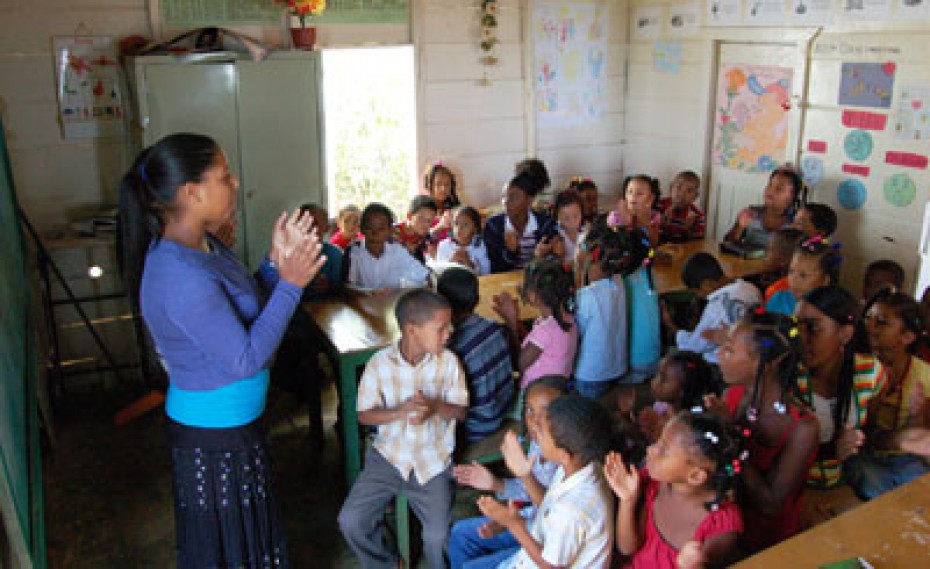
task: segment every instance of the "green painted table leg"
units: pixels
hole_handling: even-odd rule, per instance
[[[339,377],[341,389],[340,404],[342,408],[342,422],[345,458],[345,473],[347,484],[350,488],[360,473],[362,460],[360,434],[357,411],[357,403],[358,387],[357,378],[358,369],[366,364],[374,352],[362,352],[342,355],[338,357],[340,366]]]
[[[401,567],[408,569],[411,567],[410,543],[409,518],[409,514],[408,501],[406,496],[402,491],[396,496],[395,505],[396,524],[397,530],[398,551],[401,562]]]
[[[351,358],[340,358],[340,372],[341,392],[340,404],[342,408],[342,422],[345,459],[345,473],[347,484],[350,488],[360,472],[361,464],[359,433],[359,427],[357,417],[357,404],[356,367]]]

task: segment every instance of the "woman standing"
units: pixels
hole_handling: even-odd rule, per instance
[[[282,214],[274,228],[273,249],[259,273],[262,284],[253,279],[231,250],[207,231],[233,216],[236,207],[238,181],[229,170],[225,154],[209,136],[175,133],[142,151],[120,185],[120,210],[124,281],[138,304],[170,380],[166,404],[168,437],[172,452],[178,568],[231,566],[287,567],[288,558],[271,482],[270,464],[258,422],[263,411],[269,380],[269,364],[305,287],[325,261],[309,218]]]

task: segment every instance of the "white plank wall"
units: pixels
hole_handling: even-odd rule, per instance
[[[420,129],[420,158],[424,165],[440,159],[456,173],[461,198],[467,203],[481,207],[499,204],[500,188],[512,173],[514,163],[525,156],[527,145],[525,133],[526,108],[523,65],[524,47],[522,19],[525,11],[520,0],[504,0],[499,3],[497,56],[500,64],[486,69],[479,63],[483,53],[478,46],[480,2],[472,0],[418,0],[413,3],[415,7],[413,29],[414,43],[417,49]],[[486,72],[490,85],[481,84]]]
[[[531,155],[539,156],[548,166],[556,188],[562,187],[572,175],[588,175],[597,180],[604,191],[615,187],[621,178],[620,155],[623,121],[623,80],[625,49],[625,0],[589,0],[609,8],[610,49],[607,63],[609,108],[601,121],[577,127],[535,128],[535,112],[529,90],[533,89],[533,77],[527,77],[527,67],[532,68],[532,41],[528,20],[534,2],[543,0],[504,0],[500,2],[498,36],[501,42],[497,49],[500,64],[487,70],[490,85],[482,85],[486,70],[480,63],[482,53],[478,47],[480,3],[474,0],[423,0],[415,2],[414,37],[420,64],[421,128],[420,154],[424,164],[439,159],[450,165],[458,175],[463,200],[481,207],[499,205],[501,187],[512,174],[514,162]]]
[[[78,32],[93,35],[121,36],[150,33],[145,0],[87,0],[31,2],[0,0],[0,111],[4,120],[16,185],[23,207],[38,226],[64,222],[67,212],[74,208],[102,202],[115,203],[118,182],[126,163],[130,160],[123,142],[110,140],[62,141],[56,120],[57,109],[54,67],[50,38],[55,35],[72,35]]]
[[[590,176],[598,185],[601,196],[602,206],[612,205],[624,175],[622,166],[625,161],[622,151],[624,123],[625,87],[625,62],[627,55],[627,0],[584,0],[572,2],[565,0],[566,4],[590,3],[603,6],[607,21],[605,28],[608,32],[608,50],[605,57],[607,105],[604,116],[595,122],[571,127],[562,126],[538,127],[536,131],[536,153],[548,166],[555,190],[565,187],[573,176]],[[530,87],[534,84],[534,78],[530,78]],[[535,0],[539,3],[551,1],[546,0]]]

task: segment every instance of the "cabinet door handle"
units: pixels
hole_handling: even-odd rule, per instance
[[[246,198],[250,200],[253,199],[254,195],[254,191],[250,191],[252,190],[246,192]]]

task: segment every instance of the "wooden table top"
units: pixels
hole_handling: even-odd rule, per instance
[[[743,569],[783,567],[815,568],[825,564],[861,556],[877,569],[930,567],[930,473],[906,485],[877,498],[742,562],[734,567]]]
[[[370,294],[351,293],[346,297],[307,302],[303,306],[341,354],[364,352],[387,346],[400,336],[393,313],[396,302],[404,290]],[[727,275],[740,276],[761,270],[763,262],[756,260],[744,260],[731,256],[717,254],[717,244],[712,242],[693,242],[679,245],[666,245],[661,248],[667,255],[654,264],[653,272],[656,289],[662,293],[684,288],[680,278],[681,267],[687,257],[697,251],[706,251],[716,255]],[[478,315],[492,320],[501,321],[493,309],[493,296],[505,291],[519,299],[519,289],[522,283],[522,270],[479,276],[480,299],[475,311]],[[537,313],[533,307],[520,302],[521,318],[527,321],[535,318]]]

